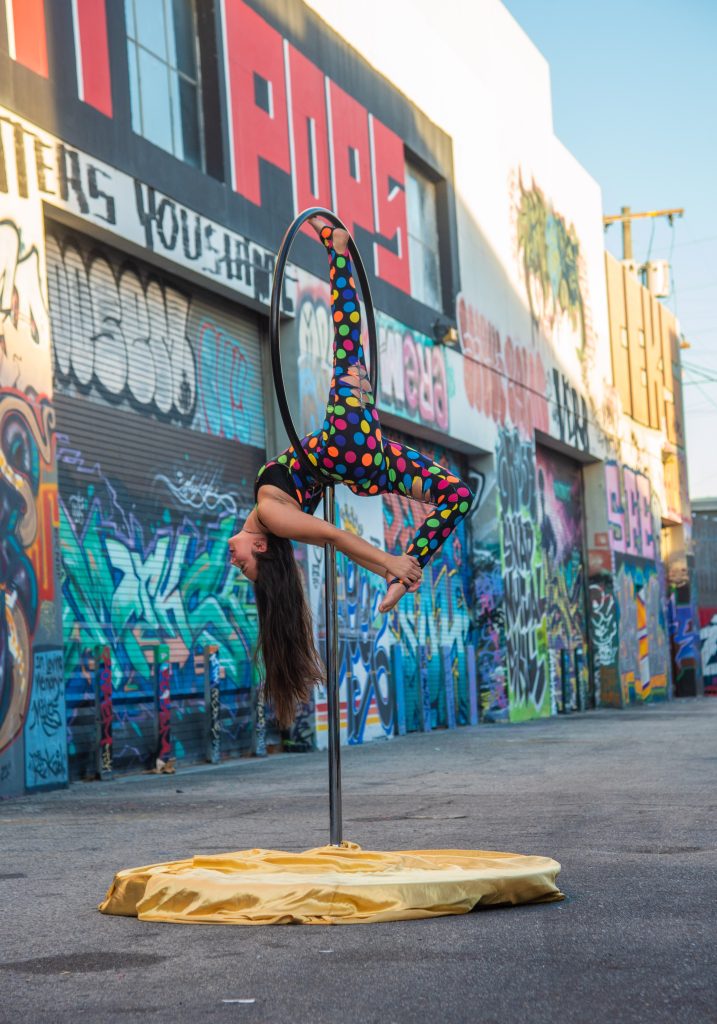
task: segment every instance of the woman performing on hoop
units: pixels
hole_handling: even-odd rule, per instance
[[[313,639],[311,620],[291,540],[322,546],[329,542],[359,565],[387,579],[388,590],[378,610],[385,613],[394,607],[404,594],[418,590],[423,568],[468,512],[474,496],[468,486],[442,466],[417,451],[382,435],[361,341],[361,314],[347,249],[348,233],[313,218],[310,222],[328,251],[334,336],[333,351],[333,375],[323,427],[302,439],[301,445],[318,472],[310,477],[292,446],[260,469],[255,484],[256,504],[240,532],[229,540],[230,560],[254,584],[259,624],[259,647],[264,661],[266,695],[282,727],[291,723],[297,702],[307,700],[314,684],[325,675]],[[391,555],[358,537],[313,516],[322,496],[325,477],[346,484],[357,495],[397,493],[433,507],[403,555]]]

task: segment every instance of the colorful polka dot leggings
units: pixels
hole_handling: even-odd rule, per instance
[[[382,435],[361,341],[361,313],[348,254],[337,255],[332,246],[333,232],[327,225],[320,234],[329,254],[332,312],[334,327],[333,358],[334,371],[323,427],[301,440],[310,461],[335,481],[344,483],[357,495],[398,493],[435,507],[423,522],[405,553],[416,557],[423,568],[469,511],[474,496],[467,484],[444,467],[417,451]],[[308,479],[306,470],[291,447],[259,471],[279,462],[289,468],[302,510],[313,513],[321,500],[322,486],[319,477]]]

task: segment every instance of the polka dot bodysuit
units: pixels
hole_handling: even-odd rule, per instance
[[[332,230],[326,226],[320,234],[329,254],[332,313],[334,329],[333,354],[334,371],[323,427],[301,439],[310,461],[337,482],[343,482],[357,495],[397,493],[433,506],[405,553],[416,557],[423,568],[469,511],[474,496],[468,486],[444,467],[417,451],[382,435],[361,341],[361,313],[348,253],[337,255],[332,246]],[[311,478],[291,447],[263,466],[257,477],[255,493],[262,484],[262,477],[269,468],[280,466],[285,469],[291,485],[285,489],[295,496],[304,512],[314,513],[323,495],[320,476]],[[276,469],[267,476],[275,477]]]

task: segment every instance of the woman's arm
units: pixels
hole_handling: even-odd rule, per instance
[[[258,511],[260,520],[273,533],[279,536],[319,546],[330,543],[358,564],[383,577],[389,572],[401,579],[406,579],[413,583],[420,579],[422,572],[415,558],[405,555],[397,556],[391,555],[353,534],[336,527],[322,519],[306,514],[292,503],[260,497]]]

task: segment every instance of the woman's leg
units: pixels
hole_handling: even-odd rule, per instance
[[[319,234],[329,256],[331,295],[331,311],[334,330],[333,353],[333,374],[321,438],[309,443],[309,452],[316,455],[319,467],[336,479],[345,482],[360,493],[377,494],[387,483],[388,477],[384,462],[380,425],[366,364],[361,334],[361,312],[348,252],[338,253],[333,246],[333,230],[326,225]]]
[[[302,447],[318,470],[315,479],[307,478],[307,473],[291,446],[264,467],[279,462],[289,468],[299,501],[304,511],[313,511],[320,500],[324,478],[328,475],[333,480],[346,483],[359,493],[375,494],[387,484],[379,422],[366,365],[361,336],[361,313],[348,251],[337,252],[333,245],[334,235],[331,227],[315,225],[329,256],[332,322],[334,327],[333,352],[333,372],[327,404],[326,417],[321,428],[302,439]]]
[[[433,506],[433,510],[425,518],[405,552],[417,558],[422,568],[445,542],[470,509],[474,496],[467,484],[444,467],[417,451],[389,438],[384,438],[384,449],[388,478],[387,490]]]

